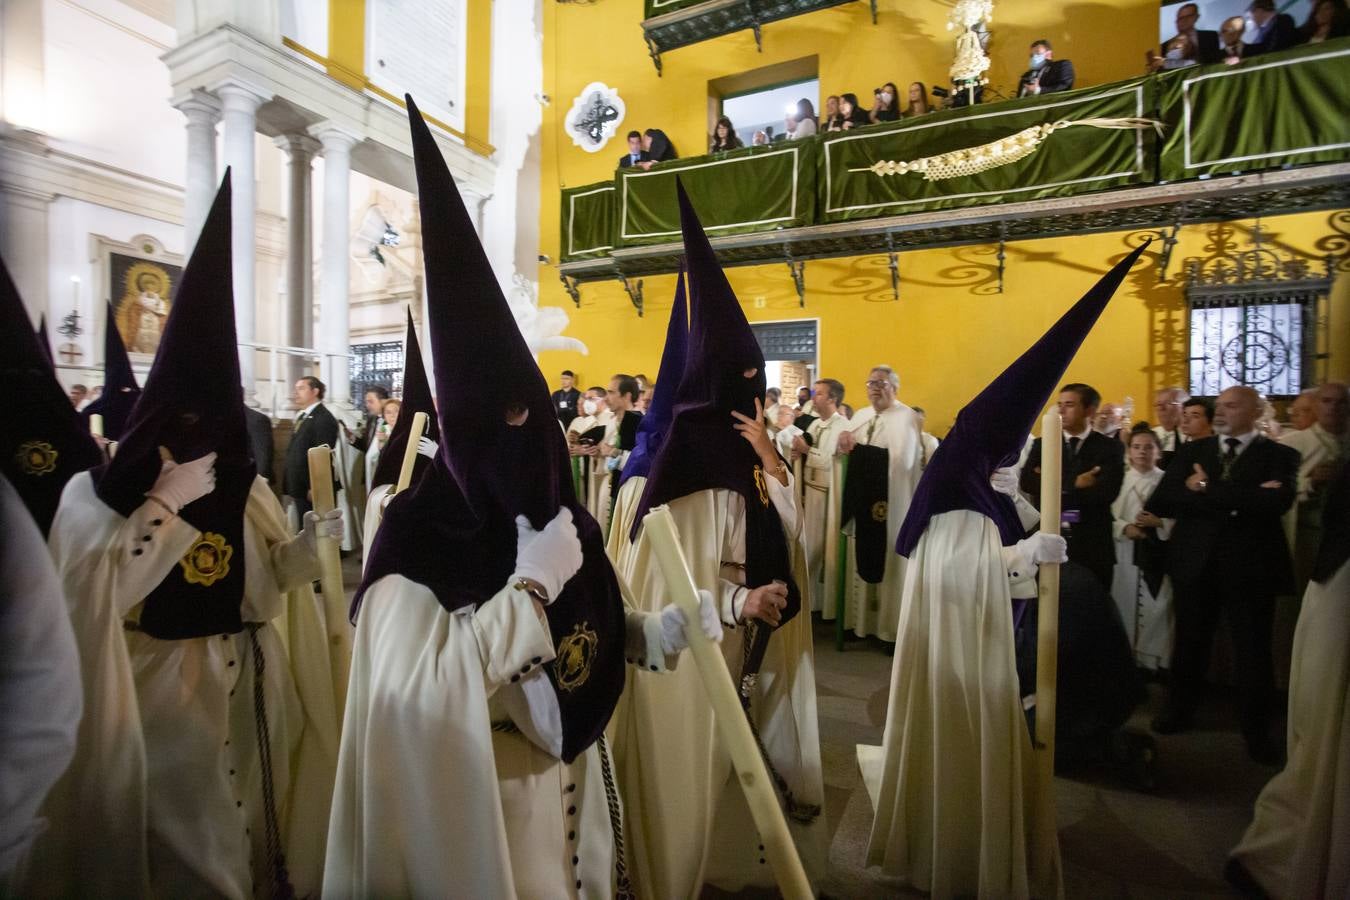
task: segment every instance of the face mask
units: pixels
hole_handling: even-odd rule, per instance
[[[887,91],[884,91],[879,95],[883,105],[889,106],[893,99],[893,94]]]
[[[582,406],[584,412],[588,415],[593,415],[597,412],[598,406],[597,402],[593,399],[587,398],[589,399],[584,400]]]
[[[1046,56],[1042,53],[1033,53],[1030,58],[1030,67],[1034,69],[1042,67],[1046,61]]]

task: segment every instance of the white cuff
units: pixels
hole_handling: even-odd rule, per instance
[[[473,613],[472,620],[489,693],[505,684],[519,683],[523,677],[554,658],[555,652],[546,619],[536,612],[533,598],[525,591],[507,585]]]

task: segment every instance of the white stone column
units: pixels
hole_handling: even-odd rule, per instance
[[[255,155],[256,111],[267,97],[259,91],[242,84],[230,82],[217,89],[223,108],[224,148],[225,163],[231,169],[232,191],[232,266],[237,338],[242,343],[252,343],[256,336],[256,290],[255,281],[256,259],[256,188]],[[256,350],[240,347],[241,376],[246,404],[255,405],[256,382],[255,369]]]
[[[278,137],[274,143],[287,154],[289,165],[287,225],[288,231],[286,273],[287,307],[283,314],[282,341],[288,346],[313,347],[312,218],[312,161],[322,145],[310,136],[297,134]],[[299,356],[287,356],[283,368],[288,386],[310,371],[307,361]],[[286,390],[282,408],[290,410],[290,391]]]
[[[347,354],[349,350],[349,293],[350,193],[351,149],[360,139],[357,135],[331,122],[324,122],[310,128],[310,133],[321,142],[324,160],[319,331],[318,348],[323,355],[322,376],[328,387],[328,397],[337,403],[350,404],[350,372]]]
[[[194,90],[189,98],[177,106],[187,119],[187,159],[184,216],[184,246],[189,255],[196,242],[218,186],[216,158],[216,126],[220,118],[221,104],[215,97],[201,90]]]
[[[471,219],[475,230],[481,241],[483,234],[483,208],[487,198],[482,194],[468,187],[463,182],[456,184]]]

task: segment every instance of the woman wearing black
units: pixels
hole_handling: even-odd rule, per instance
[[[1350,12],[1342,0],[1316,0],[1308,19],[1299,30],[1299,43],[1316,43],[1350,34]]]
[[[904,112],[904,117],[909,118],[929,113],[932,109],[928,102],[925,85],[921,82],[914,82],[909,86],[908,105]]]
[[[645,169],[649,169],[654,163],[677,159],[678,155],[669,139],[661,129],[649,128],[644,133],[642,144],[644,149],[648,152],[651,159],[638,165]]]
[[[826,131],[838,131],[849,130],[870,124],[867,112],[859,108],[857,95],[850,93],[845,93],[840,96],[838,113],[831,118]]]
[[[900,109],[898,99],[898,90],[895,84],[888,82],[874,92],[875,99],[873,107],[869,114],[869,122],[874,123],[899,121],[900,117]]]
[[[717,120],[710,143],[710,153],[716,153],[739,148],[744,145],[736,134],[731,120],[726,116],[721,116]]]

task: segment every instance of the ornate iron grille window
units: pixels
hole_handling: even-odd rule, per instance
[[[376,386],[382,386],[390,390],[394,396],[401,396],[404,360],[403,345],[401,341],[351,345],[349,374],[353,398],[361,398],[367,389]]]
[[[1248,385],[1271,399],[1292,398],[1304,388],[1322,380],[1327,359],[1328,305],[1334,260],[1326,258],[1324,275],[1314,271],[1307,260],[1281,256],[1262,245],[1259,225],[1254,231],[1252,249],[1188,262],[1186,294],[1189,312],[1190,359],[1189,364],[1190,394],[1211,397],[1234,385]]]

